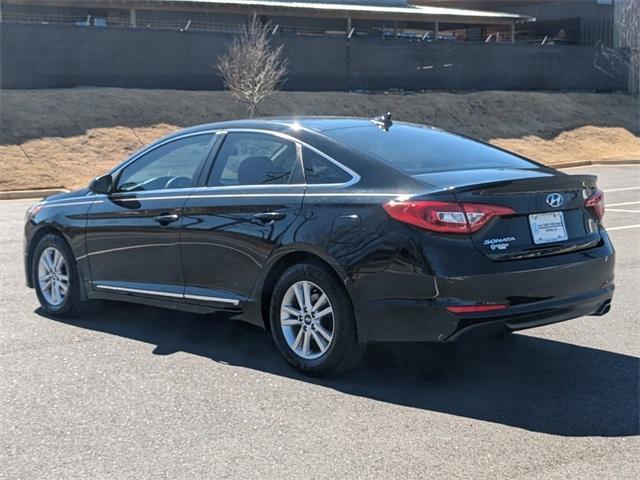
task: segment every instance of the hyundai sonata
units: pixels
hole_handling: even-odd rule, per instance
[[[343,118],[282,118],[225,122],[199,126],[175,133],[137,152],[107,174],[94,179],[88,188],[47,198],[28,209],[25,230],[25,261],[27,285],[34,287],[43,309],[51,315],[71,315],[81,302],[91,299],[121,300],[202,313],[221,312],[269,330],[278,349],[290,365],[312,374],[343,370],[358,360],[368,342],[401,341],[450,342],[474,329],[509,332],[588,315],[602,315],[609,310],[614,287],[614,249],[603,226],[604,202],[594,176],[566,174],[481,142],[430,127],[395,122],[387,115],[373,119]]]

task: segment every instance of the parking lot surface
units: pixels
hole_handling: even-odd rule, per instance
[[[640,167],[589,167],[568,170],[572,173],[597,173],[608,207],[605,219],[617,251],[616,292],[611,312],[603,317],[587,317],[520,333],[505,339],[468,340],[455,345],[373,345],[358,368],[338,377],[320,380],[300,376],[281,360],[266,333],[251,326],[211,316],[200,316],[132,305],[105,302],[93,306],[84,317],[67,320],[49,318],[40,312],[34,292],[24,286],[22,263],[22,222],[29,201],[0,201],[0,247],[3,262],[0,273],[0,478],[22,479],[35,478],[351,478],[636,478],[639,465],[640,241]]]

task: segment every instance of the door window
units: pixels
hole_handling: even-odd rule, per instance
[[[348,182],[352,179],[351,175],[326,158],[311,149],[303,147],[303,161],[306,180],[307,184],[340,184]]]
[[[294,143],[276,136],[267,134],[234,132],[227,134],[215,161],[213,168],[207,183],[208,186],[265,185],[279,185],[288,183],[297,160],[296,148]]]
[[[127,192],[183,188],[189,188],[195,185],[200,167],[206,156],[213,134],[202,134],[176,140],[156,148],[140,157],[123,169],[118,179],[116,190],[120,192]]]

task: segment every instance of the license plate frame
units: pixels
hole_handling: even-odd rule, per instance
[[[552,243],[562,242],[568,240],[568,235],[562,210],[556,212],[549,212],[530,214],[529,219],[530,228],[534,244],[538,245]]]

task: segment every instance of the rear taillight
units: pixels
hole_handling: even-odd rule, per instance
[[[502,215],[510,215],[516,213],[513,209],[501,206],[484,204],[450,202],[432,201],[392,201],[385,204],[384,208],[391,217],[399,221],[432,231],[448,233],[473,233],[478,231],[494,217]]]
[[[593,208],[598,218],[600,219],[604,216],[605,210],[604,195],[603,191],[597,189],[590,197],[586,199],[585,203],[585,207]]]

